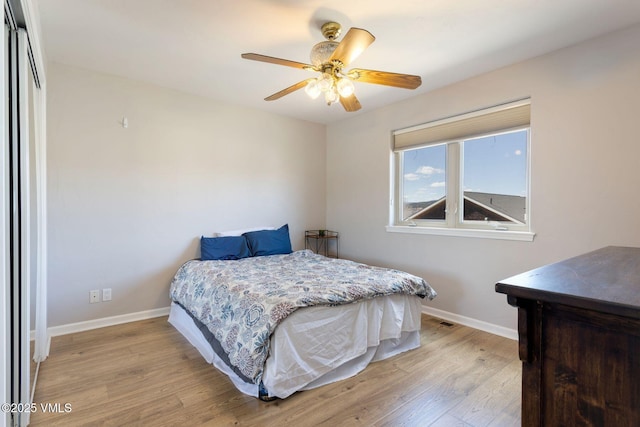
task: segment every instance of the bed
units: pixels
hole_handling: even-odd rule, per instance
[[[171,307],[169,322],[195,346],[206,360],[228,376],[239,391],[266,400],[285,398],[298,391],[311,389],[355,375],[371,363],[420,346],[421,302],[424,298],[433,299],[437,293],[422,279],[405,272],[371,266],[346,260],[326,258],[309,250],[291,251],[287,225],[275,230],[259,230],[246,232],[239,236],[225,236],[201,239],[202,260],[189,260],[177,271],[170,287]]]

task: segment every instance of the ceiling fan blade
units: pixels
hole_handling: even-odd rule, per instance
[[[364,29],[356,28],[350,28],[332,54],[329,60],[339,60],[345,66],[347,65],[357,58],[375,39],[373,35]]]
[[[265,101],[272,101],[280,98],[291,93],[304,87],[307,85],[308,81],[312,80],[313,79],[308,79],[297,83],[278,92],[266,98],[265,97]]]
[[[368,83],[383,85],[409,89],[415,89],[421,85],[422,81],[420,76],[394,73],[363,69],[352,69],[347,74],[347,76],[357,81]]]
[[[264,55],[253,53],[243,53],[241,58],[252,60],[270,63],[302,69],[306,69],[315,70],[315,67],[312,65],[284,59],[272,57]]]
[[[340,102],[344,108],[347,112],[352,112],[357,111],[361,109],[361,105],[355,94],[353,94],[348,97],[340,97]]]

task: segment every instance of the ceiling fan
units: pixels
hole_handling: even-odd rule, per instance
[[[362,53],[376,38],[366,30],[358,28],[350,28],[340,43],[335,40],[341,33],[341,25],[335,22],[328,22],[321,26],[322,35],[328,40],[316,44],[311,51],[310,57],[312,64],[298,62],[252,53],[241,54],[242,58],[292,67],[321,73],[319,77],[306,79],[265,98],[266,102],[280,98],[304,87],[307,94],[314,100],[323,93],[327,106],[339,101],[347,112],[359,111],[361,105],[355,94],[354,81],[411,89],[415,89],[421,85],[421,76],[394,73],[357,68],[347,71],[343,69]]]

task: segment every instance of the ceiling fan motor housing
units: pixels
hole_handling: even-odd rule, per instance
[[[323,64],[327,62],[337,47],[339,43],[335,41],[324,41],[314,45],[311,50],[310,57],[311,62],[315,67],[319,67]]]

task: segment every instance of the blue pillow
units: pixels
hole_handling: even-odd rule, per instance
[[[288,226],[288,224],[287,224],[276,230],[264,230],[249,232],[243,234],[246,238],[252,256],[260,256],[282,254],[288,254],[292,252]]]
[[[251,256],[245,237],[241,236],[235,236],[208,238],[203,236],[201,239],[201,260],[235,260]]]

